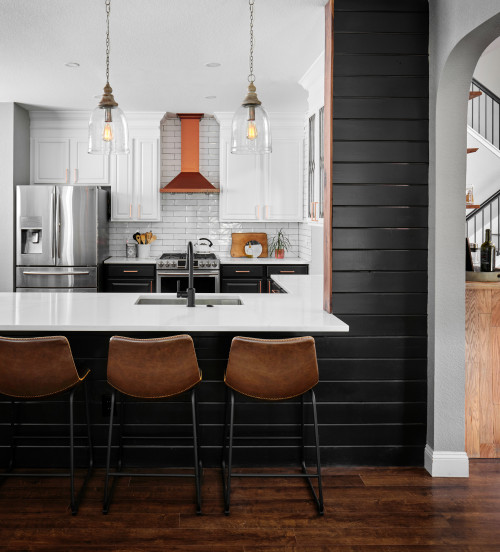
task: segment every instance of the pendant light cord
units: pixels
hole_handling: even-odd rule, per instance
[[[250,73],[247,80],[252,84],[255,80],[255,76],[253,73],[253,61],[254,39],[253,27],[254,25],[254,4],[255,0],[249,0],[250,18],[250,50],[249,63]]]
[[[106,14],[106,24],[107,28],[106,37],[106,82],[109,83],[109,65],[110,43],[109,23],[110,11],[110,6],[111,0],[105,0]]]

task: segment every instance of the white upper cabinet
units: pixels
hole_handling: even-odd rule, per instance
[[[45,136],[31,139],[31,179],[32,183],[49,184],[64,184],[68,183],[70,162],[70,138]]]
[[[104,185],[109,185],[109,159],[103,156],[89,155],[87,151],[88,147],[88,114],[73,112],[30,112],[31,161],[31,172],[30,183],[35,184]]]
[[[95,186],[111,186],[111,204],[112,220],[129,221],[161,221],[160,192],[160,122],[164,113],[127,113],[130,154],[113,156],[92,155],[88,153],[88,122],[90,114],[79,112],[46,111],[30,113],[31,153],[31,184],[59,184]]]
[[[159,162],[160,143],[159,132],[159,120],[157,121],[158,129],[151,132],[131,130],[129,134],[129,142],[130,152],[128,156],[118,154],[112,162],[112,193],[111,197],[112,213],[112,220],[129,221],[161,221]]]
[[[231,154],[230,149],[232,113],[215,113],[220,125],[220,173],[221,177],[220,208],[220,221],[289,222],[303,221],[303,196],[304,114],[270,114],[272,138],[272,153],[265,155],[243,155]]]

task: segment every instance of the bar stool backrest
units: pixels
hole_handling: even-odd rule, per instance
[[[81,381],[75,365],[68,340],[62,336],[46,336],[48,337],[25,338],[14,338],[0,337],[0,393],[8,396],[28,399],[43,397],[56,394],[71,388]]]
[[[238,336],[234,338],[232,342],[225,378],[225,383],[231,388],[244,395],[267,400],[282,400],[301,395],[316,385],[319,380],[315,343],[313,337],[304,337],[285,339],[258,339]]]
[[[133,397],[153,399],[177,395],[190,389],[201,380],[201,373],[198,366],[196,355],[192,338],[188,334],[175,336],[152,339],[139,339],[117,336],[111,338],[109,347],[107,375],[108,383],[120,392]]]

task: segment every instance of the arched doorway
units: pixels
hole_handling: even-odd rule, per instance
[[[468,476],[468,459],[464,451],[465,429],[465,289],[463,244],[466,174],[466,133],[468,93],[475,65],[484,50],[500,33],[500,12],[466,33],[447,55],[441,69],[431,55],[431,85],[430,130],[429,207],[429,224],[428,383],[428,424],[425,466],[433,476]]]

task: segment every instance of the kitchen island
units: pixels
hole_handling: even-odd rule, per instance
[[[335,368],[329,358],[330,342],[333,335],[345,335],[349,328],[344,322],[322,310],[322,276],[279,276],[273,277],[287,294],[237,294],[243,304],[239,305],[188,308],[183,305],[137,305],[140,294],[28,293],[0,293],[0,336],[20,336],[65,335],[69,340],[78,370],[91,369],[91,409],[97,465],[103,466],[109,408],[110,389],[106,381],[107,351],[110,337],[117,334],[141,338],[155,337],[187,333],[193,337],[203,380],[199,387],[199,401],[203,458],[206,466],[217,466],[220,459],[225,390],[223,378],[232,338],[237,334],[265,338],[283,338],[302,335],[313,335],[316,341],[321,381],[317,388],[322,436],[323,460],[326,464],[340,461],[333,441],[335,433],[331,420],[338,416],[336,402],[341,400],[341,394],[332,383]],[[173,447],[165,439],[151,452],[151,442],[148,438],[153,425],[169,422],[164,434],[184,435],[189,428],[189,397],[180,396],[169,403],[136,401],[127,407],[125,415],[125,434],[132,432],[137,438],[125,440],[125,460],[129,465],[146,466],[158,461],[166,465],[191,465],[191,448]],[[273,438],[272,446],[262,447],[261,439],[246,439],[237,446],[236,461],[256,465],[288,465],[299,461],[295,427],[290,421],[299,421],[299,400],[270,403],[257,403],[244,399],[236,424],[254,423],[267,440]],[[43,403],[42,410],[31,411],[28,405],[22,415],[27,424],[23,431],[39,432],[38,418],[30,419],[32,412],[52,422],[51,430],[54,440],[42,446],[39,442],[27,440],[17,451],[20,465],[37,465],[56,466],[67,457],[60,446],[67,431],[64,405],[57,397]],[[0,402],[0,462],[6,459],[10,422],[8,401]],[[77,449],[79,460],[85,461],[84,440]],[[173,299],[174,295],[146,294],[147,299],[164,297]],[[77,420],[82,420],[82,400],[78,404]],[[201,299],[210,294],[198,294]]]

